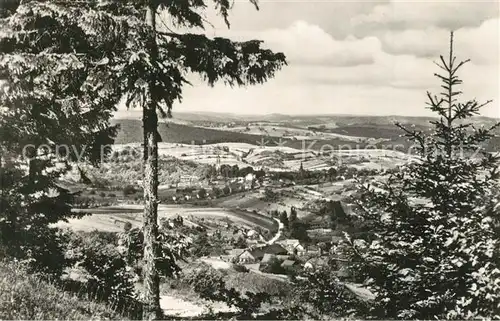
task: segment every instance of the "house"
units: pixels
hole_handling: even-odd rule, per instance
[[[321,249],[321,248],[316,245],[311,245],[307,247],[307,254],[310,255],[321,256],[323,253]]]
[[[287,254],[287,250],[278,244],[270,244],[272,245],[267,245],[246,250],[238,256],[238,263],[254,263],[262,260],[265,254],[282,255]]]
[[[234,249],[228,250],[227,252],[229,256],[236,257],[240,256],[245,250],[245,249],[236,248]]]
[[[245,264],[254,263],[257,261],[258,261],[260,253],[257,252],[249,249],[250,250],[246,250],[240,254],[237,258],[237,262],[241,264]],[[261,259],[263,257],[263,253],[262,252],[262,256]]]
[[[265,253],[261,261],[261,264],[266,264],[270,262],[272,261],[270,260],[277,259],[277,256],[273,254],[267,253]]]
[[[281,267],[285,268],[286,269],[294,267],[297,263],[296,261],[292,260],[286,260],[282,262]]]
[[[323,266],[327,266],[328,264],[328,259],[324,257],[315,257],[310,259],[305,263],[303,268],[306,269],[311,270],[315,270],[322,267]]]
[[[264,253],[268,253],[278,255],[286,255],[287,253],[287,251],[282,245],[275,243],[268,245],[262,247]]]
[[[276,242],[286,248],[288,252],[288,254],[295,254],[300,255],[305,254],[306,250],[303,244],[297,239],[286,239],[278,242]]]

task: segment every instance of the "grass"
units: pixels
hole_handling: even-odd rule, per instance
[[[51,319],[68,320],[97,319],[122,319],[123,317],[104,304],[83,299],[69,292],[64,291],[52,284],[34,275],[27,274],[18,264],[6,262],[0,262],[0,319],[5,320],[47,320]]]

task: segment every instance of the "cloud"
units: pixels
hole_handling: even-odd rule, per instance
[[[284,52],[288,59],[292,65],[303,65],[336,66],[343,67],[363,65],[368,65],[374,63],[375,55],[380,51],[381,45],[379,40],[374,37],[368,37],[361,39],[352,37],[348,37],[343,40],[336,40],[329,34],[319,26],[302,21],[296,21],[288,27],[284,29],[273,29],[262,32],[256,35],[256,38],[264,40],[265,44],[272,49]]]
[[[357,15],[351,19],[352,27],[363,34],[372,32],[377,29],[390,30],[424,29],[436,27],[448,30],[454,30],[465,27],[478,27],[483,21],[497,17],[499,13],[498,1],[487,1],[483,2],[473,1],[416,1],[396,0],[387,4],[375,6],[370,13]]]
[[[449,31],[434,27],[430,27],[426,29],[413,29],[401,31],[387,31],[380,37],[383,50],[391,54],[410,54],[421,57],[428,57],[435,59],[448,51],[449,45]],[[456,52],[458,57],[470,58],[475,64],[498,65],[500,53],[499,49],[500,43],[500,31],[499,33],[500,22],[498,18],[486,20],[479,27],[471,27],[461,28],[455,31],[454,43]]]
[[[448,51],[449,26],[456,26],[455,49],[459,59],[471,58],[472,62],[463,67],[460,76],[465,81],[461,88],[465,93],[463,99],[477,98],[481,100],[494,99],[494,103],[484,110],[485,115],[500,117],[498,66],[499,53],[497,8],[490,11],[490,4],[428,2],[396,2],[379,6],[352,6],[338,2],[313,4],[290,5],[297,2],[279,2],[262,2],[262,11],[258,12],[237,2],[232,19],[233,24],[231,30],[224,27],[208,29],[206,35],[228,37],[235,40],[262,39],[266,47],[284,52],[291,63],[277,74],[275,78],[263,85],[240,88],[230,88],[220,85],[210,88],[198,80],[193,81],[194,86],[185,88],[183,103],[176,104],[174,111],[187,111],[208,110],[222,112],[259,113],[333,113],[429,115],[429,111],[425,109],[426,91],[440,92],[440,83],[433,75],[438,69],[432,62]],[[341,9],[340,14],[329,9]]]

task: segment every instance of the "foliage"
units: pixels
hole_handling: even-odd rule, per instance
[[[7,320],[72,320],[95,319],[120,319],[127,318],[127,315],[119,315],[110,307],[98,302],[80,297],[72,293],[63,291],[54,284],[52,284],[40,277],[27,272],[21,264],[0,262],[0,319]]]
[[[128,267],[125,259],[117,249],[117,239],[115,234],[111,233],[105,233],[97,232],[75,234],[72,236],[67,255],[77,268],[83,268],[88,275],[84,286],[86,291],[90,296],[107,302],[120,309],[136,301],[136,296],[132,280],[133,276]]]
[[[281,266],[282,262],[278,259],[276,257],[272,257],[268,262],[260,264],[259,269],[260,270],[265,273],[278,274],[284,274],[286,273],[285,269]]]
[[[156,266],[160,275],[166,277],[172,277],[177,275],[181,270],[178,264],[178,261],[188,256],[188,251],[193,239],[180,233],[175,228],[167,229],[163,228],[159,230],[158,244],[159,243],[158,249],[159,253],[156,256]],[[123,250],[123,254],[130,265],[133,265],[141,261],[143,257],[143,231],[137,228],[133,228],[120,234],[119,244]]]
[[[249,271],[249,270],[246,266],[239,264],[235,264],[233,267],[233,269],[237,272],[244,273],[248,273]]]
[[[205,189],[203,188],[201,188],[198,192],[197,194],[198,198],[203,199],[207,197],[207,193]]]
[[[255,313],[259,312],[259,309],[264,302],[269,302],[270,296],[265,293],[257,293],[247,292],[243,294],[237,291],[233,288],[228,289],[224,281],[225,277],[223,273],[205,265],[194,270],[187,278],[189,283],[200,296],[202,298],[212,301],[223,302],[227,304],[228,306],[237,308],[239,312],[239,317],[248,319]]]
[[[136,188],[132,185],[127,185],[125,186],[124,186],[122,191],[124,196],[128,196],[128,195],[136,193]]]
[[[286,229],[290,226],[289,225],[288,215],[286,211],[283,211],[280,215],[279,219],[282,224],[283,224]]]
[[[263,200],[267,202],[273,202],[278,200],[278,194],[271,189],[269,188],[265,188],[264,193]]]
[[[348,317],[363,316],[367,308],[366,304],[355,297],[336,276],[333,268],[327,265],[313,271],[305,271],[301,278],[297,278],[295,289],[299,301],[307,305],[310,313],[317,316],[327,316],[332,318],[337,317]]]
[[[467,61],[458,62],[453,55],[453,32],[449,58],[440,57],[439,67],[444,73],[435,75],[442,81],[443,92],[438,96],[428,95],[428,108],[440,117],[432,122],[434,132],[427,134],[421,131],[408,129],[400,125],[409,139],[415,143],[414,149],[419,157],[416,161],[408,164],[392,176],[382,189],[374,189],[367,185],[362,188],[363,194],[359,202],[360,216],[368,223],[376,236],[375,241],[352,243],[353,257],[357,262],[354,269],[363,272],[368,279],[367,284],[377,296],[372,314],[378,317],[408,319],[428,319],[435,318],[458,319],[499,318],[500,304],[499,240],[494,225],[499,215],[493,208],[498,202],[498,157],[484,151],[485,142],[491,137],[491,132],[498,124],[489,129],[473,127],[470,120],[484,105],[476,101],[458,102],[460,93],[456,88],[461,82],[456,73]]]
[[[308,227],[306,223],[298,219],[293,222],[289,224],[289,227],[287,233],[286,233],[289,238],[297,239],[304,242],[309,242],[310,238],[307,231]]]
[[[247,247],[247,243],[246,239],[242,236],[241,235],[233,242],[233,246],[236,248],[245,248]]]
[[[335,229],[339,226],[344,226],[349,224],[350,220],[348,216],[345,212],[340,201],[333,201],[331,200],[326,202],[320,207],[319,212],[320,215],[327,215],[329,219],[329,228]]]
[[[2,190],[0,198],[0,213],[1,246],[5,247],[7,254],[27,262],[41,271],[58,275],[64,266],[61,257],[62,241],[58,232],[48,225],[68,218],[80,216],[70,212],[73,196],[54,182],[69,169],[69,162],[73,160],[98,162],[101,155],[100,146],[108,144],[117,129],[108,123],[122,94],[114,80],[116,73],[99,62],[96,52],[100,54],[103,48],[98,45],[98,35],[94,34],[83,40],[82,35],[90,26],[90,19],[78,19],[79,13],[75,11],[71,13],[55,10],[51,4],[34,1],[23,2],[13,1],[11,9],[3,13],[0,36],[0,77],[2,84],[0,99],[0,148],[2,156],[0,175]],[[88,52],[75,55],[73,48]],[[51,41],[56,35],[65,41]]]

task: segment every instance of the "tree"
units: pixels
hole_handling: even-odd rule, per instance
[[[0,184],[2,188],[0,199],[0,223],[1,245],[6,249],[6,253],[26,262],[39,272],[46,272],[59,275],[64,267],[63,246],[66,239],[52,224],[78,215],[70,211],[74,199],[73,195],[57,183],[57,179],[69,170],[73,161],[97,163],[110,152],[100,148],[112,142],[116,129],[109,121],[122,94],[113,62],[106,62],[107,51],[105,45],[116,44],[117,51],[122,49],[110,33],[85,33],[92,28],[92,20],[101,21],[106,17],[90,16],[86,19],[79,19],[79,12],[65,10],[64,4],[58,11],[49,3],[9,1],[9,5],[2,8],[2,21],[0,29],[0,106],[0,145],[1,155]]]
[[[310,237],[308,235],[307,230],[307,226],[305,223],[298,220],[289,223],[289,231],[288,236],[291,238],[297,239],[301,241],[308,242],[310,241]]]
[[[289,224],[288,216],[286,211],[283,211],[280,216],[280,220],[283,224],[286,230],[287,228],[288,230]]]
[[[500,294],[499,241],[494,229],[496,196],[498,191],[498,156],[485,152],[485,144],[499,124],[489,128],[477,128],[468,120],[479,112],[484,105],[474,100],[463,102],[457,101],[461,93],[456,87],[463,82],[458,77],[457,72],[467,61],[458,62],[453,54],[453,36],[452,32],[448,58],[441,56],[438,65],[443,73],[435,76],[441,80],[444,91],[437,96],[428,93],[428,108],[440,117],[431,122],[435,131],[429,134],[399,126],[415,144],[418,160],[406,165],[385,183],[382,190],[376,190],[365,184],[359,203],[360,215],[370,226],[377,238],[369,242],[352,243],[353,256],[359,261],[354,268],[370,278],[367,284],[377,296],[372,314],[385,318],[420,319],[443,318],[464,319],[499,318]]]
[[[198,198],[202,199],[206,198],[207,194],[206,190],[203,188],[201,188],[198,192],[197,194]]]
[[[328,169],[327,174],[329,181],[332,182],[335,178],[337,175],[337,170],[334,168],[332,167]]]
[[[367,306],[366,302],[363,302],[350,292],[344,283],[340,281],[336,275],[336,269],[332,268],[332,264],[328,264],[313,271],[304,271],[302,278],[297,278],[297,283],[295,287],[298,298],[303,302],[308,303],[306,306],[311,309],[310,313],[315,315],[314,319],[321,319],[321,316],[328,316],[331,318],[338,318],[355,317],[363,316]]]
[[[73,91],[65,94],[42,97],[46,106],[55,106],[48,115],[64,113],[77,119],[71,123],[76,127],[84,124],[92,127],[92,134],[101,129],[99,138],[110,136],[106,126],[102,126],[102,122],[111,116],[111,112],[121,98],[126,97],[126,106],[137,106],[143,110],[144,166],[144,260],[145,318],[159,318],[159,283],[154,262],[157,251],[158,155],[157,143],[161,139],[157,131],[158,116],[170,116],[174,102],[182,98],[182,86],[189,83],[184,76],[189,72],[198,73],[211,85],[219,81],[232,85],[250,85],[264,82],[286,63],[284,55],[260,48],[261,41],[234,42],[223,38],[211,39],[199,34],[182,34],[157,30],[156,18],[160,12],[169,16],[177,27],[204,28],[203,12],[207,6],[206,1],[172,1],[168,0],[130,1],[45,1],[27,1],[17,5],[17,12],[8,18],[6,33],[2,33],[1,45],[3,52],[25,54],[20,61],[15,54],[2,61],[3,65],[9,65],[13,75],[22,80],[25,92],[41,93],[33,88],[34,82],[26,74],[41,71],[41,75],[47,72],[42,86],[51,86],[49,92]],[[229,1],[213,0],[215,6],[229,27],[228,14],[231,5]],[[28,59],[30,66],[35,65],[40,69],[22,68]],[[95,142],[85,130],[87,141]],[[87,90],[82,94],[82,82]],[[256,5],[256,0],[250,0]]]
[[[247,243],[245,238],[244,237],[240,235],[237,239],[233,241],[233,246],[237,248],[245,248],[247,247]]]
[[[292,224],[298,220],[296,208],[293,206],[292,206],[290,211],[289,220],[290,224]]]

